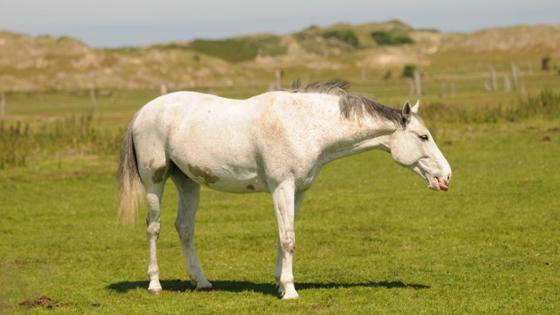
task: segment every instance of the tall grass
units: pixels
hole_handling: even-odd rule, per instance
[[[60,119],[33,124],[26,122],[8,122],[0,121],[0,170],[12,166],[25,166],[34,158],[40,158],[55,154],[83,153],[90,154],[115,154],[118,149],[123,132],[101,131],[94,121],[94,115],[89,114],[73,115]]]
[[[435,103],[427,104],[422,110],[422,116],[428,118],[432,121],[441,121],[457,123],[493,123],[501,121],[516,121],[532,117],[558,117],[560,114],[560,93],[555,93],[549,90],[544,90],[535,95],[530,95],[525,98],[521,98],[514,104],[505,105],[473,106],[468,106],[452,105],[441,103]]]

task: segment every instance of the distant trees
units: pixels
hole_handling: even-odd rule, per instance
[[[414,43],[414,40],[408,36],[395,31],[375,31],[371,33],[371,37],[375,40],[377,44],[381,46],[386,45],[395,45],[410,44]]]

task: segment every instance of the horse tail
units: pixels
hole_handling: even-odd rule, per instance
[[[120,154],[119,165],[117,175],[120,202],[119,203],[119,217],[123,223],[134,223],[136,219],[138,210],[139,203],[143,193],[143,187],[137,165],[137,161],[132,132],[132,127],[136,117],[135,115],[129,124],[121,147]]]

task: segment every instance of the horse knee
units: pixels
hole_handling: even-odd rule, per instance
[[[158,222],[152,222],[147,224],[147,232],[150,236],[154,236],[159,237],[160,227],[160,223]]]
[[[290,253],[293,253],[295,250],[295,234],[293,233],[286,233],[289,235],[285,235],[282,240],[281,243],[282,249]]]

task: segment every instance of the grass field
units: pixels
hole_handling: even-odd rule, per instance
[[[434,128],[437,141],[453,168],[454,176],[449,193],[436,193],[428,190],[425,182],[409,171],[395,165],[384,152],[371,152],[334,162],[325,168],[308,194],[297,222],[297,248],[294,262],[299,301],[278,300],[272,274],[275,260],[275,222],[270,198],[267,194],[244,195],[225,194],[204,190],[197,221],[196,244],[202,264],[215,289],[211,292],[194,292],[185,274],[181,250],[173,225],[177,195],[171,182],[167,187],[162,213],[162,231],[158,245],[163,293],[155,297],[147,293],[147,249],[143,224],[124,226],[117,223],[115,182],[116,153],[99,152],[86,147],[79,150],[34,150],[25,167],[17,166],[0,169],[0,282],[0,313],[32,312],[129,314],[134,313],[287,313],[458,313],[551,314],[560,312],[560,212],[558,158],[560,154],[560,118],[533,117],[515,122],[501,120],[496,123],[458,124],[428,121]],[[90,106],[87,95],[10,95],[9,121],[22,120],[35,124],[72,113],[81,114]],[[94,119],[97,128],[117,133],[123,127],[135,108],[155,94],[141,93],[99,97],[99,116]],[[49,311],[42,307],[29,308],[18,303],[35,300],[43,295],[63,304]],[[502,96],[487,99],[490,104],[506,102]],[[381,96],[382,101],[396,99],[397,92]],[[356,90],[376,94],[366,87],[358,85]]]

